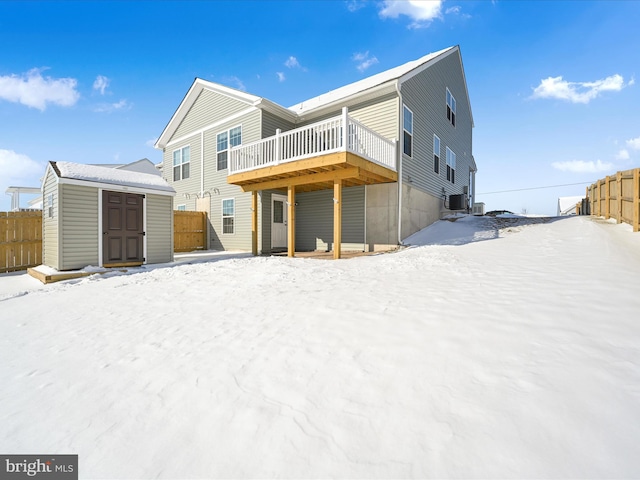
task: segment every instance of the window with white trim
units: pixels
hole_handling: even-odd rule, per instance
[[[433,155],[434,163],[433,165],[434,173],[439,174],[440,154],[440,140],[438,136],[434,134],[433,145]]]
[[[180,149],[173,151],[173,181],[177,181],[189,178],[190,156],[190,146],[185,146]]]
[[[228,153],[229,149],[242,144],[242,130],[241,126],[239,126],[217,134],[217,170],[220,171],[228,168]]]
[[[451,93],[447,87],[446,92],[447,116],[448,121],[454,126],[456,125],[456,101]]]
[[[235,232],[234,226],[235,220],[235,199],[222,199],[222,234],[234,234]]]
[[[186,211],[186,204],[180,204],[182,205],[177,205],[177,208],[175,208],[179,211]]]
[[[447,177],[447,180],[451,182],[451,183],[455,183],[456,156],[454,152],[447,147],[446,150]]]
[[[405,105],[403,105],[403,152],[408,156],[412,157],[413,124],[413,114],[411,110]]]

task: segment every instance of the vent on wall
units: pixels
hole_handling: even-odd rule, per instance
[[[454,195],[449,195],[449,210],[465,210],[468,208],[467,201],[467,196],[464,194],[458,194]]]

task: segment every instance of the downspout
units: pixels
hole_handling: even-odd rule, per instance
[[[204,198],[204,131],[202,131],[201,134],[201,169],[200,173],[201,177],[200,186],[200,198]]]
[[[402,235],[401,231],[402,219],[402,158],[403,160],[402,152],[403,130],[403,109],[404,105],[400,88],[400,81],[396,80],[395,87],[398,94],[399,102],[399,133],[398,137],[400,140],[396,145],[396,149],[398,157],[398,229],[397,233],[398,237],[398,245],[402,245]],[[401,149],[398,149],[398,145],[400,145]]]

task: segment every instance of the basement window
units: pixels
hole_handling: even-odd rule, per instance
[[[235,234],[235,227],[234,223],[235,219],[235,199],[222,199],[222,234]]]

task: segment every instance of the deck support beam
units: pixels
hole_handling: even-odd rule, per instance
[[[258,253],[258,191],[253,191],[252,194],[251,211],[252,209],[252,254],[257,257]]]
[[[290,185],[287,187],[288,191],[288,198],[287,202],[288,214],[288,225],[287,227],[288,231],[288,257],[295,257],[295,225],[296,221],[295,216],[295,185]]]
[[[334,193],[333,197],[334,207],[334,221],[333,258],[336,259],[341,259],[341,249],[342,227],[342,179],[334,179]]]

